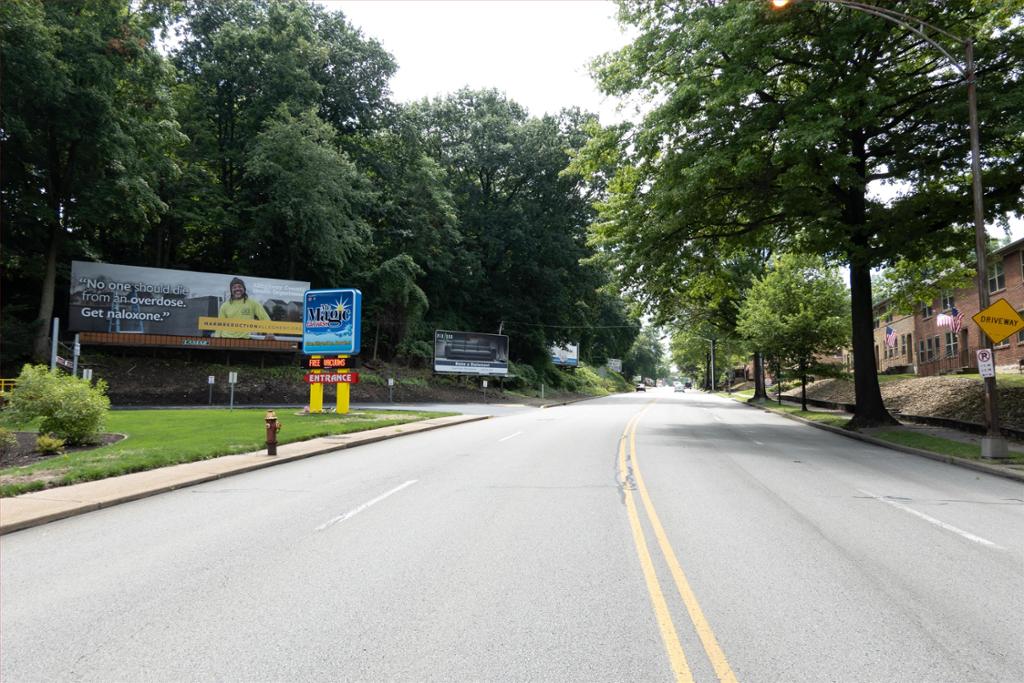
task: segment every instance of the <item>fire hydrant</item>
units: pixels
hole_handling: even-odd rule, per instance
[[[277,455],[277,432],[281,429],[281,425],[278,421],[278,418],[273,410],[268,410],[265,415],[266,431],[266,436],[267,454],[271,456]]]

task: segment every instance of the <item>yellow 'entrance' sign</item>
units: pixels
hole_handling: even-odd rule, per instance
[[[1024,329],[1024,320],[1005,299],[1001,298],[985,309],[974,315],[973,319],[994,343],[1000,343],[1014,333]]]

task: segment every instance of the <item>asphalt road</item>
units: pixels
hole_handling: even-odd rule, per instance
[[[1024,681],[1024,485],[850,440],[713,396],[663,390],[539,410],[516,411],[485,421],[384,442],[240,475],[0,537],[0,678],[5,681],[96,681],[669,681]]]

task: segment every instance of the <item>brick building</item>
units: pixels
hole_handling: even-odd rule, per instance
[[[888,301],[875,306],[875,328],[874,332],[876,364],[880,372],[910,372],[920,375],[932,375],[976,368],[975,350],[981,346],[980,339],[983,334],[972,318],[980,309],[976,283],[972,282],[968,287],[945,292],[937,300],[917,308],[912,315],[893,314],[888,308]],[[988,258],[988,286],[991,303],[1003,298],[1024,317],[1024,238],[994,251]],[[1024,330],[995,346],[996,367],[1019,369],[1024,358]],[[942,315],[949,316],[954,306],[964,317],[959,333],[954,333],[949,326],[939,324]],[[895,346],[886,344],[887,327],[894,336]]]

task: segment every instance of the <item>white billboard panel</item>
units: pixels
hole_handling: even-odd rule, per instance
[[[578,344],[568,344],[564,346],[555,345],[551,347],[550,352],[552,361],[556,366],[577,367],[579,364],[579,349]]]

